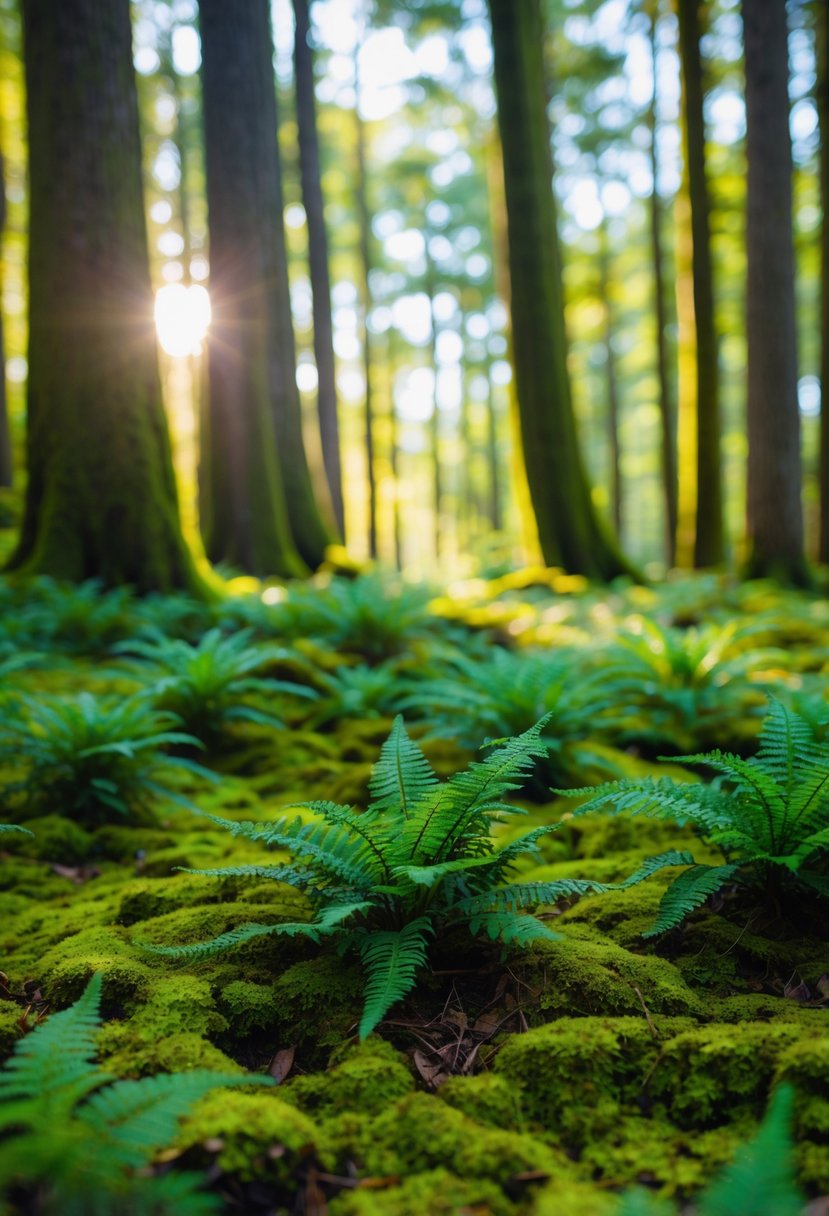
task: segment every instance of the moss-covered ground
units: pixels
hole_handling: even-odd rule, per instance
[[[226,1072],[271,1072],[280,1082],[272,1090],[215,1090],[193,1109],[157,1167],[199,1170],[229,1211],[374,1216],[469,1213],[479,1216],[613,1216],[619,1194],[638,1184],[682,1201],[692,1197],[755,1129],[774,1087],[785,1078],[796,1086],[795,1138],[798,1178],[811,1198],[829,1193],[829,918],[786,916],[773,907],[748,907],[728,891],[661,939],[643,939],[672,870],[635,887],[565,901],[543,911],[562,938],[521,952],[450,936],[434,943],[423,979],[364,1043],[356,1037],[363,981],[355,961],[299,938],[264,938],[200,962],[175,962],[142,946],[198,942],[245,923],[303,919],[310,911],[302,893],[266,878],[209,878],[180,869],[263,862],[263,849],[170,800],[80,823],[44,790],[26,789],[26,761],[5,748],[0,819],[25,825],[34,835],[4,835],[0,863],[0,1058],[41,1018],[76,1001],[93,972],[103,975],[102,1066],[122,1078],[207,1067]],[[232,719],[197,758],[214,776],[176,772],[175,788],[199,810],[228,819],[268,820],[283,808],[317,798],[365,806],[368,776],[398,707],[439,773],[448,775],[469,761],[468,734],[496,735],[503,706],[468,722],[446,693],[460,653],[485,665],[497,649],[520,655],[564,654],[576,685],[607,672],[603,704],[554,743],[546,772],[519,793],[530,826],[564,820],[523,868],[526,879],[583,878],[614,882],[666,848],[688,848],[707,861],[706,844],[674,822],[572,815],[573,805],[549,789],[664,769],[655,758],[713,745],[750,754],[769,690],[799,708],[820,733],[829,714],[824,671],[829,661],[829,606],[819,597],[785,595],[766,585],[729,586],[713,578],[599,593],[553,572],[533,571],[459,586],[431,599],[381,587],[307,587],[230,601],[207,610],[177,599],[150,604],[40,585],[2,588],[0,713],[6,722],[25,721],[33,703],[82,691],[122,700],[143,687],[140,665],[118,649],[147,627],[194,642],[217,623],[227,636],[248,628],[250,646],[281,646],[260,674],[311,688],[314,700],[285,692],[240,694],[283,720],[283,727]],[[417,695],[427,677],[441,682],[442,709],[419,712]],[[620,648],[640,665],[617,675]],[[694,781],[676,762],[668,771]]]

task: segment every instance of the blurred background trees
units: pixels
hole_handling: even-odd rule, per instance
[[[825,116],[825,16],[819,4],[792,0],[780,39],[775,122],[791,135],[791,168],[774,170],[774,181],[791,186],[791,212],[772,226],[792,250],[791,288],[766,287],[771,245],[757,226],[763,208],[779,208],[746,158],[746,70],[751,84],[751,42],[736,0],[530,0],[519,8],[537,23],[534,118],[520,118],[522,75],[498,80],[499,142],[490,13],[484,0],[319,0],[231,6],[192,0],[135,0],[131,7],[150,261],[161,345],[161,367],[185,534],[226,570],[278,576],[318,565],[330,540],[346,535],[351,555],[404,566],[411,575],[466,573],[543,556],[574,571],[608,578],[630,563],[655,573],[672,563],[744,566],[800,579],[804,556],[827,558],[819,469],[829,469],[829,442],[820,427],[821,298],[826,278],[819,114]],[[36,391],[45,356],[27,347],[27,166],[20,17],[15,0],[0,0],[0,126],[8,208],[1,264],[11,447],[19,488],[29,479],[29,515],[42,492],[24,453],[26,396]],[[529,121],[548,159],[536,161],[532,198],[547,213],[545,243],[516,193],[514,159],[529,136]],[[765,423],[754,385],[772,385],[757,361],[781,340],[784,297],[791,297],[786,388],[771,393]],[[0,544],[14,546],[18,489],[0,491]],[[782,483],[796,521],[770,539],[762,513],[780,530]],[[763,337],[747,344],[759,302],[769,310]],[[95,389],[88,395],[89,425],[97,432]],[[505,16],[517,6],[493,0],[492,17]],[[74,284],[70,253],[54,255]]]

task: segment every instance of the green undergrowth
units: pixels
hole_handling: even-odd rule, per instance
[[[544,884],[581,879],[618,888],[559,900],[539,913],[560,938],[508,953],[497,943],[446,935],[430,945],[429,964],[417,984],[363,1043],[357,1042],[364,983],[358,961],[297,938],[264,936],[220,956],[180,961],[146,952],[143,943],[173,946],[207,940],[246,925],[308,920],[314,911],[305,894],[273,879],[198,876],[181,870],[263,865],[262,845],[222,830],[208,816],[265,824],[287,808],[321,799],[365,808],[371,770],[392,723],[388,714],[336,718],[313,730],[289,704],[271,707],[288,728],[241,721],[218,752],[200,757],[215,776],[189,775],[185,796],[203,815],[174,804],[155,806],[146,821],[75,822],[56,805],[4,806],[0,816],[34,833],[4,833],[0,861],[0,1058],[41,1019],[76,1002],[94,974],[101,977],[100,1067],[116,1079],[205,1070],[230,1076],[271,1070],[281,1084],[261,1091],[221,1090],[198,1099],[153,1168],[202,1174],[232,1210],[255,1210],[262,1187],[275,1214],[314,1209],[335,1216],[617,1216],[621,1195],[638,1184],[675,1207],[696,1195],[756,1131],[771,1096],[784,1082],[794,1086],[793,1136],[798,1180],[810,1198],[829,1193],[829,951],[818,919],[799,924],[770,907],[750,907],[728,887],[667,935],[643,939],[678,868],[664,869],[636,887],[619,887],[649,856],[690,849],[699,864],[717,864],[716,851],[689,828],[667,820],[573,813],[574,804],[532,787],[517,794],[526,816],[497,830],[499,843],[558,821],[559,829],[539,838],[539,855],[521,860],[520,881]],[[458,628],[486,635],[489,645],[574,646],[600,634],[609,646],[625,619],[654,609],[671,629],[731,618],[746,602],[762,624],[764,648],[789,646],[792,689],[828,646],[829,622],[805,600],[785,601],[771,588],[737,589],[699,580],[683,590],[616,589],[608,596],[538,575],[539,583],[513,581],[438,605]],[[13,695],[130,695],[135,687],[107,668],[107,648],[126,639],[114,617],[101,616],[99,643],[77,624],[64,652],[39,623],[39,665],[15,670],[0,694],[0,713],[13,713]],[[587,735],[575,742],[579,785],[665,773],[686,783],[702,777],[676,764],[658,766],[644,747]],[[328,673],[341,661],[375,668],[385,660],[361,633],[343,628],[326,637],[284,640],[303,656],[324,655]],[[436,739],[416,712],[407,726],[441,779],[463,769],[475,755],[446,734]],[[269,614],[238,612],[255,645],[281,643]],[[753,715],[714,745],[745,748],[756,724]],[[383,636],[399,662],[408,623]],[[442,625],[414,630],[420,655]],[[263,864],[287,864],[287,853],[272,848]],[[268,674],[295,679],[298,663]]]

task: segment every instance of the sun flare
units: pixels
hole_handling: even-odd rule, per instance
[[[207,290],[201,285],[168,284],[160,288],[156,295],[154,313],[159,342],[164,352],[173,357],[184,357],[201,353],[201,345],[205,337],[211,318],[211,306]]]

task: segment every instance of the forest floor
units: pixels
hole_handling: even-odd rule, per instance
[[[532,570],[458,585],[438,595],[373,577],[326,580],[204,607],[173,596],[144,601],[87,587],[0,584],[0,818],[34,834],[4,834],[0,868],[0,1059],[49,1015],[76,1002],[94,973],[103,981],[98,1060],[107,1075],[128,1078],[208,1068],[224,1074],[271,1073],[276,1087],[215,1090],[194,1104],[154,1168],[196,1170],[227,1211],[377,1216],[465,1213],[481,1216],[615,1216],[625,1193],[639,1185],[679,1212],[755,1133],[774,1087],[787,1080],[795,1087],[794,1139],[797,1180],[810,1199],[829,1195],[829,952],[825,901],[749,898],[738,882],[729,883],[665,934],[645,938],[677,866],[628,888],[619,885],[652,856],[687,849],[701,865],[723,862],[711,839],[669,817],[573,813],[580,802],[552,791],[650,775],[709,782],[712,773],[676,758],[716,747],[750,757],[773,693],[824,741],[829,712],[829,604],[820,598],[707,576],[599,591],[555,572]],[[616,888],[569,896],[529,909],[560,936],[519,948],[450,930],[434,938],[416,983],[362,1042],[357,1035],[365,985],[358,956],[299,936],[263,936],[210,956],[176,959],[145,948],[199,943],[245,925],[305,921],[314,913],[306,893],[264,871],[291,858],[208,818],[268,824],[288,809],[319,799],[365,809],[371,773],[398,711],[441,778],[464,769],[484,740],[519,734],[550,710],[547,753],[511,799],[524,810],[520,832],[559,822],[516,867],[521,883],[587,880]],[[175,712],[203,747],[169,741],[140,751],[145,765],[95,778],[94,755],[117,708],[140,703]],[[220,877],[181,871],[246,866],[259,869]],[[518,834],[512,822],[493,830],[501,844]],[[43,757],[59,734],[63,753]]]

